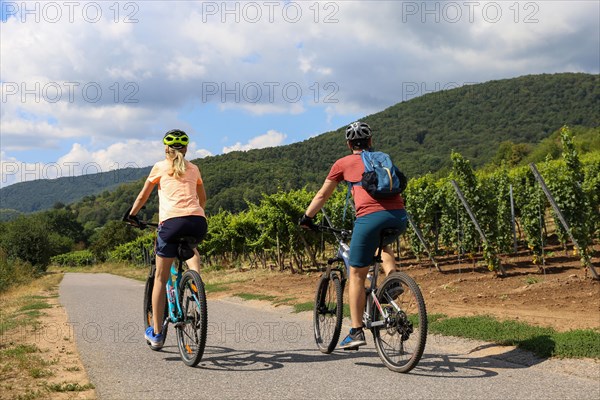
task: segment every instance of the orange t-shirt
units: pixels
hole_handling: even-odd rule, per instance
[[[389,198],[375,199],[359,185],[352,185],[352,193],[356,210],[356,216],[358,217],[379,211],[388,210],[404,209],[404,199],[399,195]],[[364,164],[360,154],[352,154],[337,160],[332,167],[326,179],[337,182],[345,181],[354,183],[361,181],[364,170]]]
[[[204,209],[200,206],[196,188],[203,183],[198,167],[185,159],[186,168],[184,175],[179,179],[169,175],[171,168],[172,162],[166,159],[156,163],[153,167],[147,179],[150,183],[158,184],[159,206],[159,220],[162,222],[170,218],[187,216],[205,216]]]

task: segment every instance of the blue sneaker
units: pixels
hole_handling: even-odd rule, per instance
[[[162,334],[163,333],[156,334],[155,335],[154,330],[152,326],[151,326],[147,328],[145,332],[145,336],[146,340],[150,343],[151,348],[154,350],[158,350],[162,348],[164,344],[164,338]]]
[[[361,328],[356,329],[352,328],[347,336],[342,341],[339,346],[341,349],[348,350],[358,350],[358,346],[366,345],[366,342],[363,329]]]

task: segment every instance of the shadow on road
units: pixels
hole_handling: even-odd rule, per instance
[[[257,371],[274,370],[282,368],[287,364],[297,363],[302,364],[307,364],[325,362],[330,362],[335,360],[348,359],[377,358],[376,351],[344,352],[335,352],[329,355],[320,353],[314,349],[297,349],[286,351],[260,351],[236,350],[231,348],[216,346],[207,346],[202,361],[198,364],[197,368],[222,371],[236,371],[234,372],[246,371],[250,372]],[[180,361],[179,354],[176,349],[163,348],[163,352],[170,355],[164,359],[168,361]]]
[[[466,353],[458,354],[424,354],[419,364],[410,374],[426,376],[433,376],[443,378],[481,378],[492,377],[498,375],[498,370],[507,370],[528,368],[547,360],[535,356],[531,353],[515,348],[506,348],[493,344],[486,344],[478,347]]]
[[[376,351],[366,350],[355,352],[336,351],[329,355],[320,353],[314,349],[296,349],[284,351],[264,351],[236,350],[231,348],[218,346],[207,346],[204,356],[197,368],[217,371],[246,372],[273,370],[282,368],[287,364],[306,364],[338,361],[339,360],[351,360],[358,366],[387,370],[378,357]],[[467,353],[458,354],[441,354],[425,353],[417,367],[409,373],[412,375],[441,377],[439,378],[488,378],[498,375],[498,370],[505,370],[527,368],[546,360],[534,356],[527,352],[514,348],[510,348],[503,352],[504,348],[491,344],[478,347]],[[166,347],[161,351],[166,354],[165,361],[181,361],[176,347]]]

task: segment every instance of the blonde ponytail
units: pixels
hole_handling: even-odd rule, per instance
[[[168,159],[172,161],[171,170],[169,173],[170,176],[174,176],[177,179],[181,178],[185,174],[186,168],[186,163],[184,157],[186,148],[179,150],[171,148],[167,146],[165,151]]]

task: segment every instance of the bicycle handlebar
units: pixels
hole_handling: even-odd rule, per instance
[[[320,230],[318,231],[323,231],[341,235],[342,236],[347,237],[351,236],[352,231],[350,230],[341,229],[335,228],[329,226],[321,225],[314,225]]]
[[[160,225],[159,224],[147,221],[145,221],[139,220],[139,224],[138,224],[131,220],[125,220],[125,219],[122,221],[129,225],[139,229],[142,230],[146,229],[149,226],[153,227],[157,227]]]
[[[137,219],[137,217],[131,218],[130,214],[131,208],[129,208],[126,212],[122,219],[122,221],[129,225],[137,228],[143,230],[147,227],[150,226],[154,227],[158,227],[159,224],[141,220]]]

